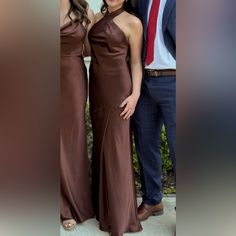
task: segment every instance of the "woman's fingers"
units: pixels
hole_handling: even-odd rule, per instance
[[[132,109],[129,115],[129,117],[130,119],[133,114],[134,112],[134,109]]]
[[[130,116],[131,111],[129,110],[126,114],[123,119],[126,120],[128,120]]]
[[[125,115],[124,115],[123,119],[126,120],[127,120],[133,115],[134,111],[133,109],[129,109]]]
[[[121,104],[120,106],[121,108],[125,106],[127,104],[128,100],[128,98],[126,98]]]
[[[124,116],[128,111],[129,109],[126,107],[120,115],[120,116]]]
[[[132,100],[131,101],[130,97],[126,98],[121,104],[120,107],[124,107],[125,105],[125,107],[123,111],[120,115],[122,117],[123,117],[124,120],[126,120],[130,118],[134,112],[134,108],[133,108],[134,106]]]

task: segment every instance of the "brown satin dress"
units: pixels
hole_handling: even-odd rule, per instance
[[[111,13],[107,13],[100,21],[93,26],[89,34],[89,38],[91,46],[92,59],[90,69],[90,93],[91,115],[94,139],[93,154],[93,189],[94,193],[93,197],[95,205],[96,216],[100,223],[100,229],[106,231],[111,232],[111,236],[121,236],[125,232],[136,232],[142,229],[137,217],[137,210],[132,162],[131,149],[130,119],[125,121],[119,116],[122,110],[119,106],[125,98],[131,94],[132,88],[132,83],[129,62],[129,45],[125,35],[118,26],[114,23],[113,19],[124,11],[120,9]]]
[[[84,221],[94,216],[91,197],[89,175],[89,170],[86,135],[85,116],[85,111],[87,96],[87,79],[86,70],[82,54],[83,48],[83,42],[86,34],[86,30],[83,25],[76,21],[72,21],[61,27],[61,77],[60,112],[61,114],[60,127],[61,159],[61,219],[64,220],[74,218],[78,223]]]

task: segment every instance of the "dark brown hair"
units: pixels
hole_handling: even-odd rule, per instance
[[[124,1],[123,7],[125,11],[130,12],[128,13],[133,13],[133,7],[131,2],[133,1],[129,0],[126,0],[128,1]],[[103,0],[103,4],[101,8],[101,13],[104,14],[107,12],[108,8],[108,6],[105,0]]]
[[[70,8],[67,14],[70,19],[72,20],[71,15],[71,13],[75,13],[74,14],[77,20],[81,23],[85,22],[87,26],[90,22],[90,21],[87,14],[88,7],[88,3],[84,0],[69,0],[70,4]]]

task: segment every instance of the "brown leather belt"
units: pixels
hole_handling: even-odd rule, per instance
[[[145,75],[149,77],[154,77],[169,76],[176,76],[176,70],[167,69],[163,70],[157,70],[145,69]]]

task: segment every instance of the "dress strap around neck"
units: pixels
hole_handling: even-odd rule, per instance
[[[124,8],[122,7],[112,12],[109,12],[107,8],[106,16],[109,17],[114,18],[119,15],[123,12],[124,12]]]

